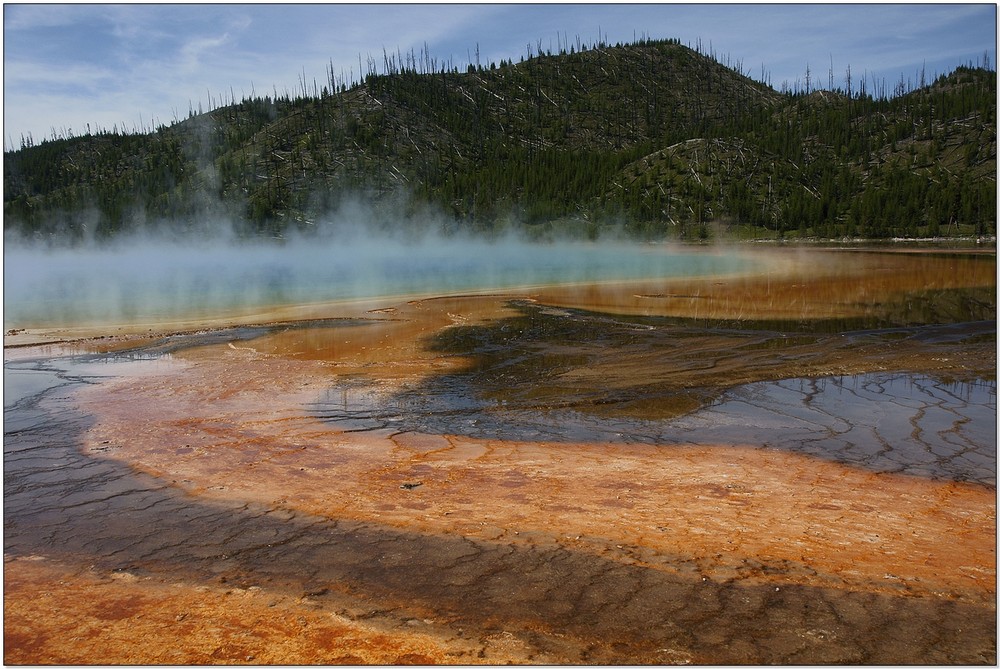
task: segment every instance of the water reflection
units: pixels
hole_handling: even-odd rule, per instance
[[[794,379],[743,386],[730,390],[713,406],[671,422],[668,432],[676,440],[693,443],[747,443],[791,450],[876,470],[996,485],[996,381],[946,382],[923,375],[887,374],[866,374],[815,379]]]
[[[458,370],[418,379],[387,391],[363,377],[338,378],[326,396],[311,407],[315,414],[347,430],[390,430],[529,441],[683,444],[737,443],[786,449],[873,469],[996,485],[996,398],[994,321],[980,321],[884,328],[848,329],[873,323],[863,319],[799,323],[793,332],[766,329],[767,322],[712,323],[706,328],[689,319],[613,315],[515,302],[517,315],[478,325],[457,325],[440,331],[428,340],[429,349],[465,362]],[[956,368],[966,370],[960,379],[954,376]],[[872,367],[899,371],[868,372]]]
[[[871,374],[754,383],[733,388],[708,401],[709,405],[677,417],[658,420],[596,414],[571,407],[512,408],[465,392],[459,387],[433,394],[409,391],[387,395],[368,386],[339,385],[311,408],[317,415],[350,431],[377,431],[458,434],[481,439],[558,442],[592,442],[660,445],[729,443],[783,449],[879,471],[996,485],[996,381],[945,382],[924,375]]]

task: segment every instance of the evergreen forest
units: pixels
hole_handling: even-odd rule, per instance
[[[515,225],[541,238],[560,233],[595,239],[610,231],[642,239],[772,238],[865,239],[993,236],[996,232],[996,73],[988,63],[964,66],[934,79],[903,80],[891,87],[850,73],[828,73],[828,86],[817,88],[808,73],[804,84],[778,90],[749,76],[744,68],[673,40],[644,40],[628,44],[565,45],[555,53],[538,50],[519,60],[460,68],[434,60],[426,50],[369,57],[364,77],[348,85],[330,70],[324,84],[303,82],[297,92],[221,101],[212,109],[146,132],[99,131],[79,136],[58,132],[42,141],[21,137],[19,148],[4,153],[4,228],[27,237],[98,238],[165,225],[197,227],[206,217],[227,217],[244,235],[274,237],[311,230],[349,198],[415,211],[435,211],[455,228],[491,234]]]

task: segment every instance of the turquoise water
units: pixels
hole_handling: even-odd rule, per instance
[[[4,329],[77,324],[125,323],[193,317],[221,316],[259,307],[385,296],[485,291],[534,285],[701,275],[734,272],[751,268],[753,261],[732,251],[704,252],[641,244],[617,243],[535,243],[437,239],[409,244],[396,240],[356,240],[341,245],[331,240],[311,242],[304,240],[282,245],[252,245],[149,243],[111,249],[65,249],[52,251],[7,247],[4,254]]]

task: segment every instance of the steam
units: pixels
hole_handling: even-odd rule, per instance
[[[563,241],[546,243],[531,242],[515,230],[487,238],[450,231],[448,219],[425,210],[412,214],[386,212],[354,199],[307,230],[279,239],[247,241],[232,234],[233,226],[221,218],[191,234],[164,225],[103,244],[92,242],[67,248],[7,238],[4,253],[4,329],[69,325],[126,324],[224,316],[273,306],[398,295],[433,294],[494,290],[530,285],[707,273],[739,262],[735,257],[670,253],[635,243]]]

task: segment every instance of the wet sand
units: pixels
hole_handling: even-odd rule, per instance
[[[995,257],[824,252],[782,257],[770,276],[530,289],[506,294],[308,307],[268,324],[164,336],[170,329],[54,345],[5,348],[6,372],[16,377],[23,398],[5,407],[5,662],[10,663],[170,663],[327,664],[406,663],[996,664],[996,413]]]

